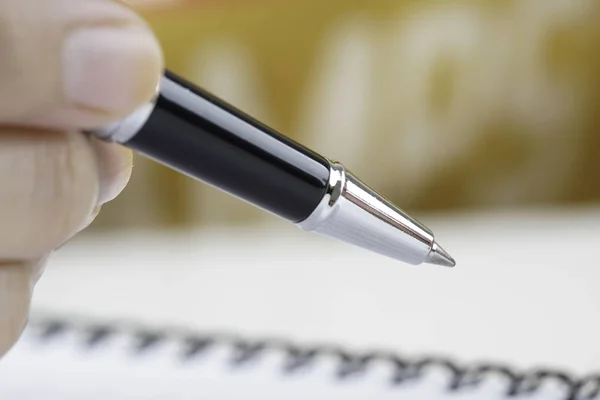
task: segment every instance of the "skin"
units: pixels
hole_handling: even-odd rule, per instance
[[[156,39],[142,20],[120,1],[112,0],[1,0],[0,5],[0,357],[12,347],[26,324],[33,289],[53,251],[87,227],[95,218],[103,205],[117,196],[128,182],[132,167],[132,154],[121,146],[100,142],[83,134],[83,130],[112,122],[129,114],[152,97],[159,81],[163,66],[162,54]]]

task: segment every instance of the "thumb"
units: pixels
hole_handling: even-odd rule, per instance
[[[0,72],[0,124],[42,126],[46,128],[68,129],[75,128],[87,129],[101,125],[127,115],[153,96],[159,81],[163,65],[159,45],[144,23],[136,14],[120,3],[113,0],[4,0],[0,2],[0,28],[2,64]]]

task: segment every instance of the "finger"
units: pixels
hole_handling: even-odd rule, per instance
[[[26,260],[35,259],[49,253],[83,227],[97,204],[100,191],[98,158],[92,145],[87,137],[75,131],[58,132],[11,129],[5,128],[0,131],[0,220],[2,224],[0,231],[0,260]]]
[[[79,229],[71,233],[67,240],[59,245],[57,249],[62,248],[73,237],[78,233],[90,226],[100,213],[103,204],[113,200],[117,197],[126,186],[131,176],[133,164],[132,163],[132,152],[128,149],[116,144],[104,142],[90,136],[90,143],[96,152],[99,174],[99,192],[96,206],[81,225]]]
[[[0,69],[0,123],[21,125],[26,124],[68,129],[75,128],[93,128],[128,114],[154,95],[162,69],[162,56],[158,43],[143,21],[124,5],[110,0],[2,0],[0,4],[0,53],[3,65]]]
[[[43,272],[49,253],[37,259],[23,262],[11,261],[0,262],[0,359],[15,344],[26,323],[28,317],[33,286],[37,283]],[[90,144],[96,154],[96,160],[98,164],[99,194],[98,204],[102,204],[113,199],[123,190],[131,174],[132,164],[131,152],[119,146],[99,141],[91,137]],[[81,225],[84,228],[90,225],[100,212],[102,206],[97,205]]]
[[[38,260],[30,262],[6,262],[0,263],[0,358],[14,345],[21,333],[27,321],[30,306],[31,296],[31,277],[32,265],[38,264]]]

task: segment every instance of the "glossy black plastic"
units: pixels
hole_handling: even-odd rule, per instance
[[[326,159],[257,121],[221,100],[170,72],[165,72],[155,109],[143,127],[126,145],[159,162],[229,193],[292,222],[300,222],[309,216],[324,196],[329,175],[329,164]]]

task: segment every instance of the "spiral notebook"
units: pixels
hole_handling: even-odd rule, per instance
[[[224,334],[207,334],[168,330],[156,330],[116,323],[110,324],[89,323],[57,318],[38,318],[33,320],[19,343],[0,364],[0,398],[13,400],[48,399],[126,400],[141,399],[155,400],[202,399],[220,400],[249,399],[277,400],[286,399],[359,399],[363,400],[406,399],[416,400],[517,399],[543,400],[600,399],[600,375],[574,376],[560,371],[540,369],[525,371],[494,363],[467,364],[441,357],[412,358],[385,351],[354,351],[333,345],[310,345],[274,339],[253,339]]]
[[[600,276],[597,247],[600,242],[600,207],[590,211],[477,215],[427,222],[459,262],[455,269],[402,266],[342,244],[280,227],[235,232],[231,229],[173,233],[136,232],[82,237],[57,253],[36,288],[32,306],[34,313],[20,343],[0,363],[0,400],[244,400],[328,399],[337,400],[490,400],[501,399],[568,400],[600,399]]]

